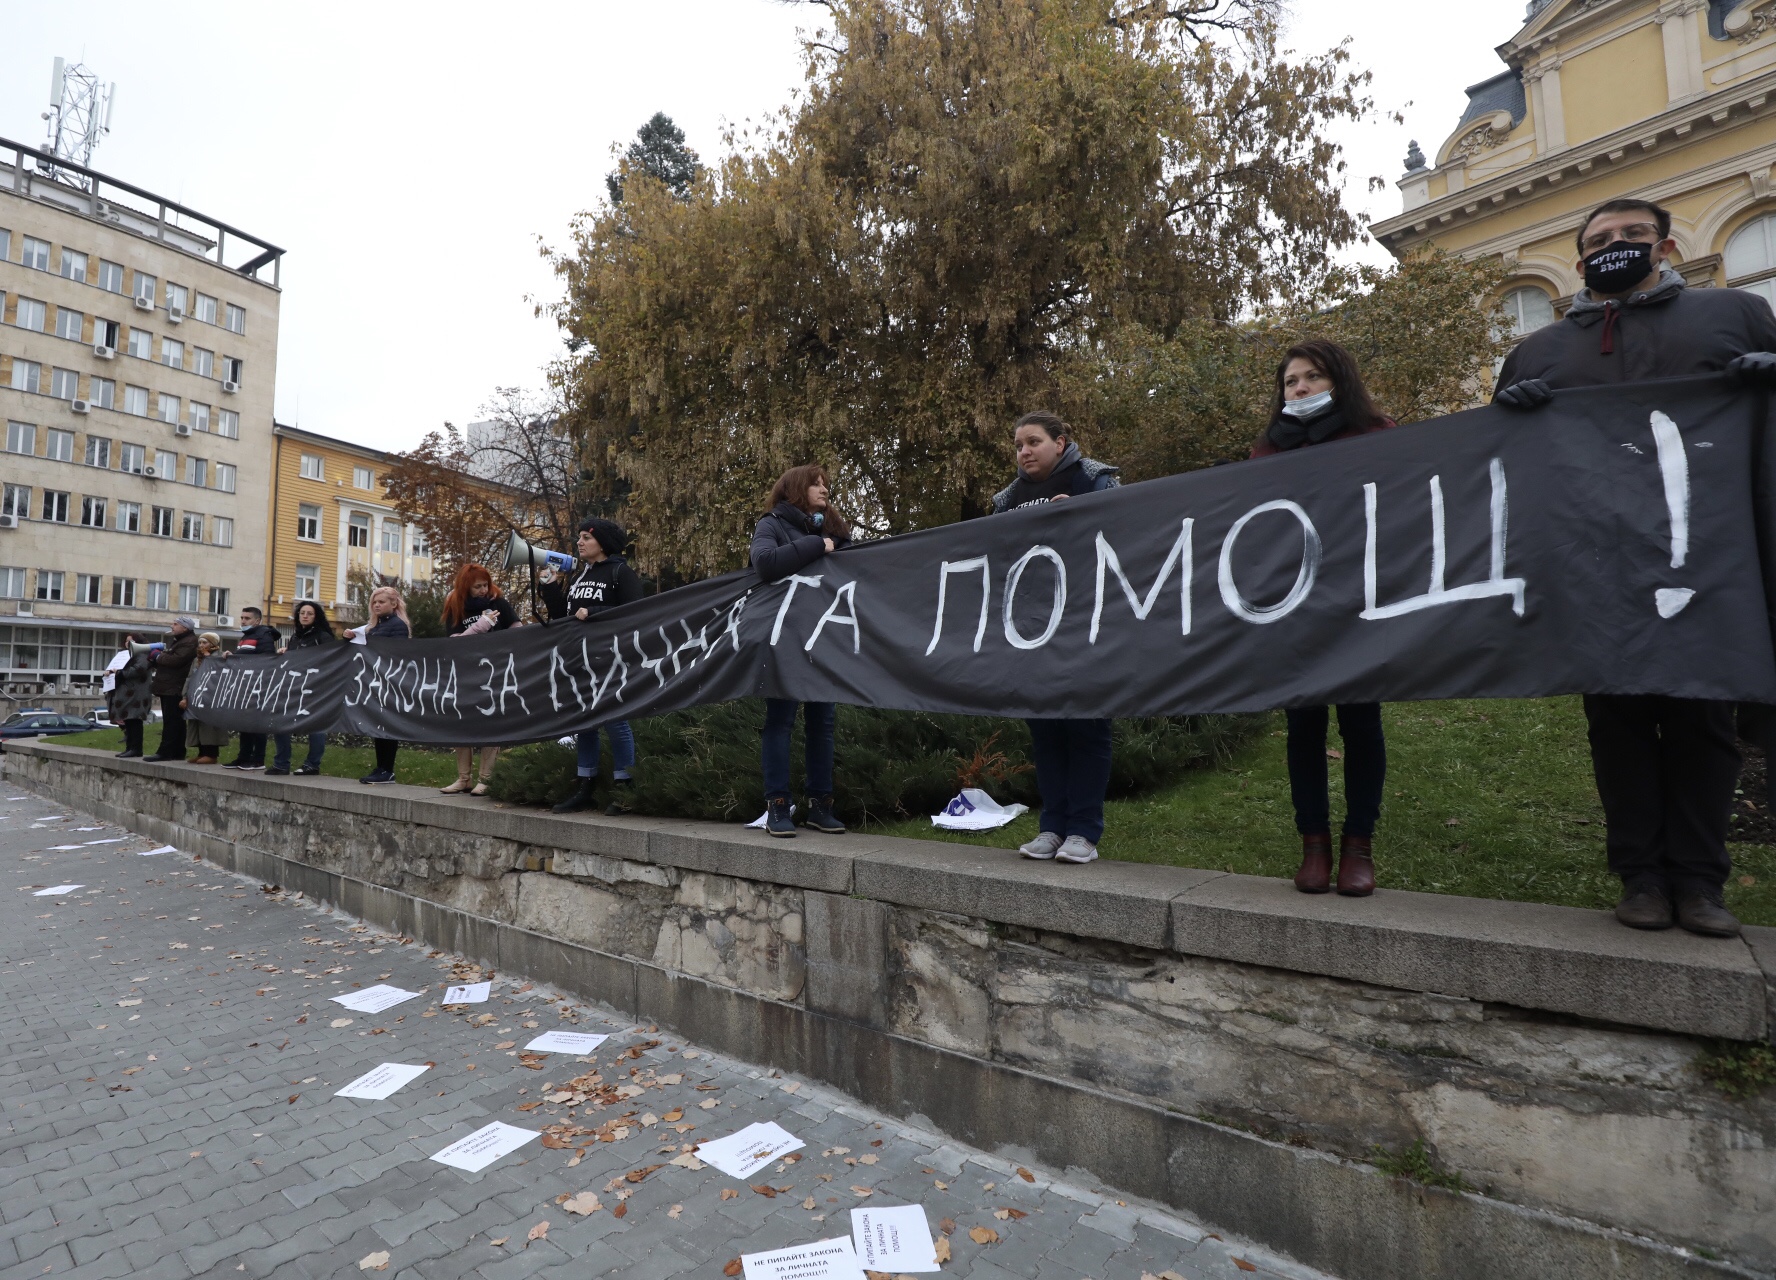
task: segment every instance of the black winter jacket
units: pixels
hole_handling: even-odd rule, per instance
[[[1120,486],[1118,467],[1084,457],[1075,443],[1070,442],[1050,474],[1043,482],[1030,482],[1019,472],[1011,483],[992,497],[991,505],[993,514],[1050,501],[1057,494],[1078,496]]]
[[[1565,318],[1526,336],[1507,358],[1496,381],[1500,390],[1522,380],[1542,379],[1555,389],[1630,382],[1721,371],[1732,359],[1749,352],[1776,351],[1776,316],[1767,302],[1757,295],[1730,288],[1688,289],[1678,273],[1666,267],[1656,288],[1619,301],[1597,302],[1582,288]],[[1610,342],[1603,342],[1607,323]]]
[[[334,642],[338,639],[329,626],[317,626],[305,629],[298,626],[294,632],[287,647],[291,650],[322,645]]]
[[[186,678],[196,657],[198,645],[197,634],[188,631],[182,635],[168,637],[164,649],[150,656],[153,672],[150,690],[155,697],[182,697]]]
[[[584,564],[569,578],[541,585],[541,594],[551,621],[567,618],[582,608],[592,617],[606,610],[640,600],[643,595],[643,585],[638,575],[622,556],[611,555],[596,563]]]
[[[234,652],[239,656],[271,656],[276,654],[280,646],[281,634],[276,628],[265,624],[261,624],[246,628]]]
[[[471,597],[465,604],[465,616],[452,627],[448,634],[454,636],[460,634],[484,613],[491,609],[499,616],[489,631],[495,632],[507,629],[517,624],[517,614],[510,601],[503,596],[478,599]]]
[[[751,544],[749,562],[765,583],[774,583],[790,577],[826,554],[824,539],[831,535],[817,531],[809,514],[789,502],[780,502],[756,524]],[[851,542],[848,536],[834,538],[835,549]]]
[[[376,622],[366,633],[366,638],[410,638],[411,632],[409,625],[398,616],[391,614],[386,618]]]

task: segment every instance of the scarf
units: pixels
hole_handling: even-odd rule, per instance
[[[1335,402],[1313,418],[1303,420],[1284,414],[1279,414],[1270,425],[1266,433],[1267,440],[1279,451],[1288,451],[1305,445],[1322,443],[1349,429],[1349,423],[1342,408]]]

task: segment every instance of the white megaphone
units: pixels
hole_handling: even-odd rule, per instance
[[[509,570],[522,566],[533,565],[552,568],[563,573],[570,571],[576,562],[574,557],[566,553],[534,547],[523,539],[514,531],[511,535],[503,567]]]
[[[147,644],[131,641],[129,647],[132,657],[138,657],[162,650],[166,647],[162,643]]]

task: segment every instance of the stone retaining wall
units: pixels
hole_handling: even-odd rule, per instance
[[[48,743],[7,744],[6,776],[249,874],[275,880],[417,937],[550,980],[758,1062],[823,1078],[882,1108],[922,1117],[970,1142],[1014,1150],[1192,1210],[1315,1265],[1352,1277],[1776,1275],[1776,1092],[1734,1103],[1700,1078],[1696,1059],[1712,1039],[1767,1039],[1776,995],[1776,929],[1727,942],[1623,930],[1599,912],[1382,891],[1369,900],[1303,897],[1282,881],[1136,864],[1034,865],[1001,851],[859,834],[782,841],[721,824],[540,814],[405,787],[367,788],[332,778],[279,779],[133,761]],[[1379,1175],[1367,1161],[1418,1143],[1475,1191],[1461,1195]]]

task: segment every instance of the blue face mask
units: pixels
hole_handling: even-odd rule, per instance
[[[1282,413],[1298,419],[1312,418],[1331,406],[1335,394],[1329,390],[1320,393],[1284,403]]]

